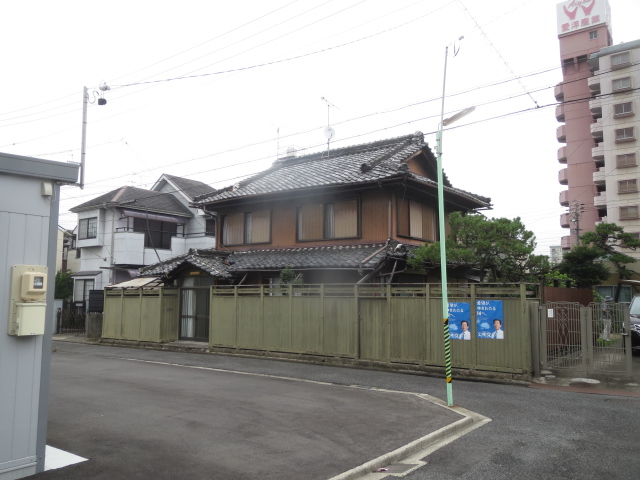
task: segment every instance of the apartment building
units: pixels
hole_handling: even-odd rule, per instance
[[[590,2],[578,0],[571,0],[557,4],[557,24],[563,80],[555,89],[555,97],[560,103],[556,108],[556,119],[563,124],[557,128],[556,138],[563,145],[559,147],[557,157],[560,164],[564,165],[558,176],[559,183],[568,187],[560,192],[559,201],[561,205],[567,207],[567,212],[561,215],[560,222],[562,227],[568,229],[567,235],[561,238],[562,249],[570,249],[577,241],[578,235],[595,228],[596,222],[602,221],[602,210],[600,206],[605,197],[594,182],[594,176],[604,164],[604,157],[599,154],[603,149],[598,143],[599,137],[592,137],[593,121],[590,103],[592,92],[589,85],[592,74],[588,61],[590,55],[595,54],[612,45],[609,4],[604,0],[594,0]],[[569,210],[572,205],[577,205],[580,214],[578,218]],[[598,208],[595,204],[597,198]]]
[[[640,234],[640,195],[638,185],[640,173],[638,166],[638,130],[640,126],[640,118],[637,114],[640,82],[640,39],[604,48],[591,55],[588,62],[593,74],[588,80],[589,87],[593,96],[589,103],[593,121],[590,128],[592,137],[597,144],[592,150],[595,163],[597,167],[593,174],[593,182],[597,191],[594,204],[600,219],[623,227],[626,233]],[[640,252],[624,252],[640,259]]]

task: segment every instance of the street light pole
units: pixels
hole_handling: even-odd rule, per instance
[[[442,307],[445,364],[445,371],[447,386],[447,402],[448,406],[453,406],[452,381],[452,370],[450,337],[448,317],[448,306],[446,244],[445,219],[444,208],[444,193],[442,159],[442,128],[452,123],[465,116],[475,110],[474,106],[457,113],[451,117],[444,119],[444,107],[447,63],[448,55],[448,44],[445,48],[445,57],[443,83],[440,122],[436,137],[437,147],[437,166],[438,200],[439,234],[440,252]]]
[[[88,104],[90,101],[87,86],[83,87],[83,105],[82,128],[81,148],[80,177],[78,185],[80,189],[84,189],[85,173],[86,163],[85,159],[86,155],[86,144],[87,122],[87,112]],[[105,105],[107,101],[102,93],[98,99],[98,105]],[[103,92],[110,90],[110,88],[104,82],[100,84],[99,89]],[[94,90],[94,97],[96,93]]]

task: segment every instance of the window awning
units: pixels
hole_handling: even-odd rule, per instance
[[[130,217],[142,218],[152,220],[175,223],[180,224],[186,224],[188,219],[183,217],[159,214],[125,209],[123,209],[123,215]]]

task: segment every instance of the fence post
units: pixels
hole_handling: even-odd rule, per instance
[[[423,317],[424,325],[424,336],[423,341],[425,346],[424,350],[423,366],[427,364],[431,357],[430,356],[432,353],[429,341],[431,337],[431,326],[429,321],[430,319],[430,309],[431,293],[430,284],[426,283],[424,285],[425,304]]]
[[[590,373],[593,367],[592,363],[593,353],[593,310],[590,305],[587,307],[581,306],[580,311],[580,317],[582,337],[582,359],[583,371],[586,373]]]
[[[531,351],[532,371],[534,377],[540,377],[540,348],[539,325],[540,319],[543,313],[543,308],[539,305],[530,304],[529,313],[528,317],[530,322],[531,342]]]
[[[391,322],[391,311],[392,307],[391,302],[391,284],[387,282],[387,325],[386,329],[387,337],[387,350],[386,361],[389,362],[391,361],[391,348],[392,344],[391,337],[392,333]]]
[[[542,310],[539,316],[539,331],[540,353],[540,357],[541,369],[548,369],[547,337],[547,328],[549,304],[543,304],[541,307]]]
[[[321,333],[320,331],[321,338],[320,343],[322,352],[326,352],[324,337],[325,325],[325,299],[324,284],[320,284],[320,299],[321,303],[320,308],[320,319]]]
[[[354,286],[354,292],[355,314],[355,326],[356,330],[355,334],[356,346],[356,359],[361,360],[361,317],[360,304],[359,285],[356,283]]]
[[[623,320],[624,330],[627,336],[622,338],[624,349],[623,354],[624,352],[626,363],[626,375],[631,376],[633,372],[632,355],[633,355],[632,350],[631,338],[630,319],[629,306],[625,305],[623,307]]]
[[[235,320],[234,318],[235,326],[235,335],[234,344],[237,349],[239,346],[238,337],[238,333],[239,329],[238,326],[238,303],[239,305],[238,296],[238,290],[239,286],[235,285],[234,287],[233,285],[234,297],[234,308]]]

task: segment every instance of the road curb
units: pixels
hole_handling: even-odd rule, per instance
[[[416,453],[430,449],[422,455],[425,456],[461,436],[492,420],[491,419],[454,405],[452,409],[457,413],[463,416],[463,418],[403,446],[369,461],[352,469],[330,478],[329,480],[348,480],[357,479],[374,472],[378,469],[407,458]],[[422,398],[447,408],[444,403],[427,395],[417,395]]]

